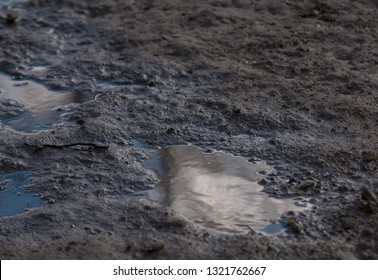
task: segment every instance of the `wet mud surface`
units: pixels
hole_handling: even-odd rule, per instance
[[[245,0],[203,1],[71,1],[31,0],[0,2],[0,73],[19,81],[32,81],[54,92],[68,92],[91,97],[82,102],[69,103],[69,108],[41,131],[19,131],[8,126],[8,121],[30,112],[30,105],[1,91],[0,96],[0,176],[28,170],[29,181],[22,190],[43,199],[42,207],[32,207],[16,215],[0,217],[0,259],[378,259],[378,180],[377,176],[378,158],[378,34],[378,1],[249,1]],[[216,150],[247,158],[251,162],[264,161],[275,169],[259,182],[265,193],[277,199],[289,199],[312,205],[311,209],[283,213],[278,221],[285,229],[273,236],[253,229],[241,234],[218,232],[198,225],[170,207],[136,194],[150,190],[160,182],[158,174],[144,165],[152,150],[173,145],[185,145],[190,143],[209,153]],[[1,193],[8,186],[2,182]]]

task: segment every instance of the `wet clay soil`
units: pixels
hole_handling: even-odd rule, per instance
[[[340,1],[256,1],[252,0],[166,1],[133,0],[75,1],[29,0],[0,3],[0,72],[17,80],[32,80],[53,91],[74,92],[93,96],[89,101],[71,106],[63,119],[71,125],[53,122],[46,130],[34,133],[15,131],[7,127],[7,120],[24,112],[25,107],[20,100],[0,97],[0,175],[30,170],[29,182],[22,191],[39,194],[44,202],[42,207],[30,208],[17,215],[0,217],[0,258],[8,259],[378,259],[378,253],[378,151],[378,4],[376,0]],[[259,182],[265,193],[280,199],[290,198],[314,206],[306,211],[285,213],[278,219],[285,229],[277,235],[267,235],[251,229],[243,234],[222,233],[198,226],[170,207],[133,194],[149,190],[159,183],[157,174],[144,166],[151,149],[190,143],[207,152],[218,150],[247,158],[252,162],[262,160],[275,169]]]

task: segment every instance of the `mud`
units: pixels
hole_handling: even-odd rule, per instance
[[[16,79],[35,81],[54,91],[75,92],[93,96],[90,101],[72,106],[61,122],[54,122],[46,130],[33,133],[17,132],[4,125],[4,120],[21,114],[26,110],[21,101],[0,97],[2,127],[0,131],[0,175],[30,169],[30,182],[24,190],[41,195],[44,202],[42,207],[29,209],[20,214],[0,218],[0,259],[378,259],[378,177],[378,129],[377,94],[378,84],[377,1],[254,1],[242,0],[200,1],[115,1],[31,0],[0,3],[0,71]],[[284,231],[272,237],[252,230],[244,234],[224,234],[200,227],[169,207],[132,194],[153,188],[158,182],[158,174],[142,165],[148,158],[148,149],[190,143],[208,151],[219,150],[254,161],[264,160],[276,171],[259,182],[266,193],[276,198],[289,198],[314,205],[310,211],[284,213],[280,218]]]

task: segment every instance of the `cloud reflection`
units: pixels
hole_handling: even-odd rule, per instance
[[[256,230],[262,230],[272,224],[272,220],[278,220],[285,211],[298,209],[290,199],[275,199],[262,192],[263,188],[257,182],[266,176],[261,174],[273,171],[272,167],[263,162],[255,164],[248,163],[245,158],[232,156],[221,152],[217,152],[210,154],[203,153],[201,149],[188,144],[188,146],[176,146],[159,149],[146,164],[149,168],[156,170],[161,179],[160,183],[147,194],[149,198],[162,203],[173,208],[191,220],[206,227],[225,232],[243,232],[250,227]]]

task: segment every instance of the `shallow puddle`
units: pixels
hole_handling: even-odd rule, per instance
[[[155,188],[147,192],[147,197],[152,200],[160,202],[176,210],[192,221],[205,227],[223,232],[236,233],[248,232],[249,228],[269,234],[277,233],[285,229],[278,221],[283,213],[291,210],[295,211],[305,209],[296,205],[292,199],[279,199],[273,198],[262,192],[263,188],[257,182],[273,171],[272,167],[263,162],[259,162],[254,164],[247,162],[246,158],[229,155],[221,152],[205,153],[200,149],[191,145],[187,146],[174,146],[157,150],[145,164],[146,167],[155,170],[159,176],[161,181],[157,184]]]
[[[60,92],[52,91],[42,85],[30,80],[13,80],[8,76],[0,73],[0,99],[16,100],[22,104],[25,108],[24,112],[16,116],[2,120],[6,127],[17,131],[30,133],[48,129],[51,125],[60,121],[61,114],[70,110],[68,105],[74,103],[83,103],[92,99],[93,99],[93,95],[89,93],[82,93],[77,91],[69,92]]]
[[[142,89],[146,87],[147,86],[143,84],[133,83],[119,83],[105,82],[101,82],[103,83],[98,83],[96,84],[98,88],[98,89],[103,90],[125,90]]]
[[[0,176],[0,216],[8,216],[15,215],[21,213],[28,208],[38,207],[42,206],[42,201],[40,196],[29,193],[24,191],[24,186],[29,183],[29,171],[19,171]]]
[[[9,2],[9,4],[12,3],[16,3],[25,2],[25,0],[0,0],[0,3],[8,4]]]

